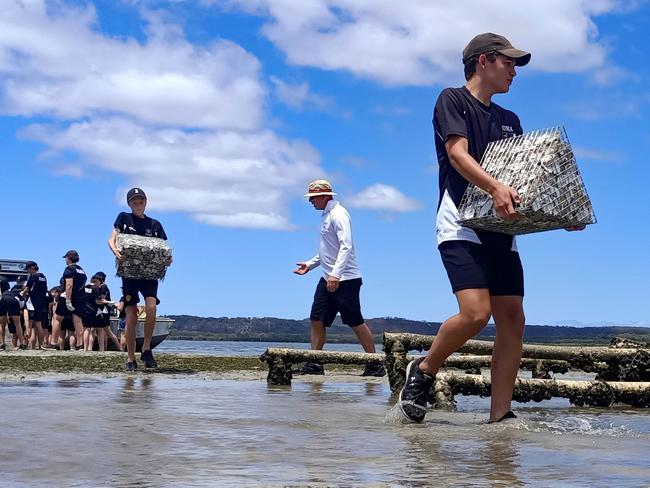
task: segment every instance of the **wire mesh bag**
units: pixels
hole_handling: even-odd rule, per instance
[[[520,218],[508,222],[496,215],[491,195],[470,183],[464,194],[459,207],[459,224],[467,227],[517,235],[596,223],[596,219],[590,200],[579,172],[573,152],[563,127],[554,127],[492,142],[488,145],[480,163],[483,169],[500,182],[516,189],[522,200],[516,210]]]
[[[116,276],[125,278],[157,280],[164,278],[167,268],[166,264],[171,255],[171,250],[166,240],[159,238],[119,233],[116,242],[117,247],[124,259],[120,261],[116,259]]]

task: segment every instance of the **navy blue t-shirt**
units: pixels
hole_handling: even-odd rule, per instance
[[[76,300],[85,298],[84,292],[85,292],[84,288],[87,278],[85,271],[77,264],[71,264],[66,267],[63,274],[63,279],[72,278],[73,282],[72,291],[72,297],[67,297],[65,298],[70,301],[73,297]]]
[[[10,289],[10,285],[8,281],[4,276],[0,276],[0,294]]]
[[[433,121],[435,143],[439,168],[439,192],[437,230],[439,240],[464,240],[465,236],[476,235],[482,244],[512,247],[512,236],[505,234],[479,230],[474,231],[460,226],[452,222],[457,215],[457,210],[469,182],[451,165],[445,146],[446,141],[452,136],[461,136],[468,140],[468,152],[479,163],[489,143],[523,133],[518,116],[494,103],[487,106],[474,97],[465,86],[460,88],[448,88],[442,91],[434,108]],[[442,212],[446,218],[440,218]]]
[[[26,286],[28,290],[29,296],[33,304],[43,304],[47,303],[47,297],[48,291],[47,280],[45,276],[40,272],[36,272],[29,275]]]
[[[166,234],[160,222],[145,215],[145,216],[141,218],[136,216],[132,213],[121,212],[118,216],[114,224],[114,228],[118,230],[120,233],[137,235],[149,237],[155,237],[167,240]]]

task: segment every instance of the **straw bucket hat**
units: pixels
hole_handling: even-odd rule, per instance
[[[329,181],[323,179],[319,179],[313,181],[309,183],[308,188],[308,192],[304,196],[309,198],[311,197],[323,195],[329,195],[333,196],[337,194],[332,191],[332,187]]]

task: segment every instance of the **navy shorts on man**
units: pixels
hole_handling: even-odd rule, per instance
[[[139,293],[145,298],[152,297],[156,299],[156,304],[160,303],[157,296],[158,282],[157,280],[148,280],[140,279],[122,278],[122,287],[125,307],[139,304]]]
[[[341,281],[336,291],[332,292],[327,291],[327,283],[325,279],[321,277],[318,283],[314,296],[310,317],[310,321],[322,321],[326,327],[330,327],[338,313],[340,313],[342,322],[350,327],[354,327],[364,324],[364,319],[361,313],[360,300],[359,295],[363,279],[359,278]]]
[[[459,240],[457,241],[445,241],[439,245],[439,250],[454,293],[466,289],[488,289],[491,296],[524,296],[524,280],[522,267],[518,252],[505,248],[493,247],[466,241]]]

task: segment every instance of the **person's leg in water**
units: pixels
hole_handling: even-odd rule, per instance
[[[157,364],[151,351],[151,342],[155,328],[157,309],[157,297],[147,296],[145,299],[145,314],[146,312],[144,327],[144,335],[142,348],[141,359],[145,364],[145,367],[150,368],[156,368]]]
[[[514,386],[521,361],[525,320],[523,308],[523,296],[491,296],[492,312],[496,327],[496,336],[492,355],[491,368],[491,398],[490,421],[494,422],[502,420],[506,415],[515,416],[510,411]]]
[[[365,322],[358,326],[351,327],[357,337],[360,344],[366,353],[375,353],[376,351],[374,337],[370,329]],[[363,371],[362,376],[370,376],[383,377],[386,373],[382,362],[378,361],[374,361],[366,364]]]
[[[12,343],[14,347],[18,347],[22,349],[26,349],[26,341],[23,334],[23,329],[20,317],[19,315],[15,316],[12,316],[11,319],[14,325],[16,331],[13,335],[12,339]]]
[[[110,325],[102,328],[106,338],[104,342],[104,347],[106,350],[108,345],[107,342],[109,338],[112,341],[115,346],[117,350],[122,351],[123,349],[120,341],[112,330],[110,326]]]
[[[137,305],[128,305],[125,307],[126,319],[126,326],[125,330],[127,351],[127,370],[130,364],[136,364],[135,352],[136,350],[136,329],[138,317],[138,310]]]
[[[488,289],[465,289],[455,293],[460,311],[443,322],[425,358],[419,365],[420,370],[434,377],[447,358],[469,340],[477,334],[486,326],[491,315],[491,303]]]
[[[0,349],[4,350],[6,349],[5,338],[5,332],[7,324],[7,316],[3,314],[3,315],[0,316]]]
[[[84,346],[84,332],[83,321],[81,316],[74,313],[72,315],[73,324],[75,333],[74,332],[75,338],[75,349],[82,349]]]
[[[323,321],[311,321],[311,332],[310,336],[311,348],[313,350],[323,350],[324,346],[326,342],[326,327]]]
[[[106,347],[106,331],[107,327],[96,327],[99,350],[101,352],[105,351]]]
[[[477,334],[486,326],[491,314],[491,302],[488,288],[458,290],[455,294],[459,308],[459,312],[446,320],[441,326],[426,356],[412,361],[407,370],[407,381],[400,394],[399,403],[403,413],[410,419],[417,422],[423,421],[426,410],[428,394],[433,384],[435,376],[445,360],[466,342]]]
[[[355,334],[360,344],[363,348],[366,353],[375,353],[376,351],[373,334],[365,322],[360,325],[351,327]]]

